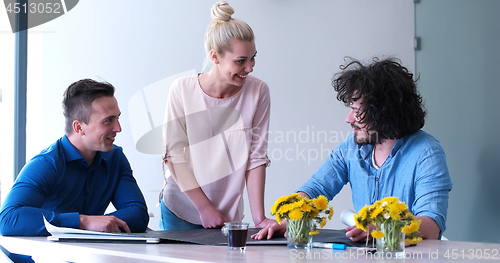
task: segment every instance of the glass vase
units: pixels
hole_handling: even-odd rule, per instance
[[[295,220],[287,219],[287,226],[286,224],[287,232],[287,244],[288,248],[301,249],[310,249],[312,246],[312,235],[309,234],[312,230],[312,226],[313,222],[309,219],[305,219]]]
[[[390,222],[388,223],[384,223],[380,225],[380,230],[385,236],[376,240],[376,245],[377,253],[383,253],[384,258],[405,258],[405,234],[401,232],[402,228],[400,227],[396,227],[394,222]]]

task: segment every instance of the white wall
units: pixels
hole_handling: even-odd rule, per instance
[[[304,1],[228,0],[235,10],[234,17],[244,20],[254,29],[258,54],[253,74],[269,84],[272,101],[269,152],[272,164],[268,169],[265,203],[267,212],[278,197],[292,193],[316,171],[331,151],[352,130],[343,122],[348,111],[338,100],[330,84],[331,78],[338,71],[345,55],[368,61],[373,56],[396,55],[413,72],[415,63],[413,47],[414,27],[414,5],[412,0],[324,0]],[[151,84],[179,73],[191,70],[201,71],[204,58],[203,39],[206,27],[210,21],[210,7],[216,1],[86,1],[79,1],[77,6],[65,15],[43,25],[29,30],[28,125],[28,159],[64,134],[61,104],[63,90],[74,81],[84,78],[104,79],[118,88],[116,94],[122,113],[121,121],[123,130],[115,142],[124,148],[150,209],[155,215],[150,224],[151,228],[158,229],[159,208],[155,207],[162,184],[159,154],[144,154],[135,149],[132,126],[140,124],[131,123],[129,101]],[[326,227],[342,228],[338,216],[344,208],[353,208],[349,188],[345,188],[332,203],[337,215]],[[280,133],[298,136],[296,141],[286,137],[280,142],[277,137]],[[163,92],[158,94],[157,103],[163,103],[168,86]],[[252,222],[247,204],[245,221]],[[328,137],[317,140],[318,133]]]
[[[500,41],[500,18],[497,13],[500,8],[500,1],[482,0],[443,0],[439,1],[423,1],[416,5],[416,34],[422,38],[422,49],[416,52],[416,66],[421,78],[420,87],[429,114],[424,129],[440,140],[446,153],[450,173],[453,183],[453,189],[450,193],[446,237],[452,240],[492,242],[500,243],[500,229],[494,225],[500,216],[500,199],[498,195],[499,178],[498,163],[500,155],[500,138],[497,133],[500,128],[498,102],[500,95],[500,86],[498,82],[498,75],[500,71],[500,53],[498,49]]]

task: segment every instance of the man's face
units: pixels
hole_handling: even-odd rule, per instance
[[[121,113],[118,107],[117,100],[113,97],[99,97],[91,103],[93,111],[88,124],[82,123],[82,129],[84,133],[83,139],[85,144],[84,146],[86,151],[97,151],[108,152],[112,150],[116,134],[122,130],[119,121],[119,117]]]
[[[358,98],[358,100],[350,102],[350,107],[351,109],[345,120],[354,130],[354,141],[359,145],[371,144],[374,145],[378,140],[376,131],[370,131],[365,128],[366,124],[360,124],[360,115],[362,112],[362,100]]]

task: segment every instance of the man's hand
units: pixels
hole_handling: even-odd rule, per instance
[[[360,229],[355,226],[351,226],[346,228],[346,237],[350,238],[351,240],[355,242],[360,241],[366,241],[367,236],[367,232],[364,231]],[[372,223],[369,227],[369,232],[371,233],[375,228],[375,227]],[[368,238],[369,238],[370,241],[372,239],[371,234]]]
[[[208,205],[199,210],[201,220],[204,228],[219,228],[223,226],[224,222],[228,222],[228,221],[220,211],[219,211],[212,205]]]
[[[80,229],[93,231],[102,232],[121,233],[120,227],[124,229],[127,234],[131,232],[127,224],[123,221],[119,219],[114,216],[94,216],[80,215]]]
[[[271,239],[274,234],[276,234],[280,237],[282,235],[286,237],[286,221],[282,221],[281,225],[274,221],[274,223],[270,224],[263,228],[257,233],[251,236],[251,238],[259,240],[261,240],[267,236],[267,240]]]

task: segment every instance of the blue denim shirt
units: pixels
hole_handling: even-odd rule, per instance
[[[441,236],[445,232],[449,193],[452,188],[452,184],[447,165],[444,150],[436,139],[424,131],[420,130],[413,134],[400,139],[395,144],[390,155],[378,170],[373,167],[372,160],[373,147],[369,145],[360,146],[355,143],[352,134],[332,151],[327,160],[307,182],[296,191],[306,192],[312,199],[322,194],[330,200],[339,193],[345,184],[350,183],[352,191],[352,199],[355,210],[359,211],[363,206],[368,205],[389,196],[395,196],[405,203],[415,216],[427,216],[436,222],[441,231]]]

